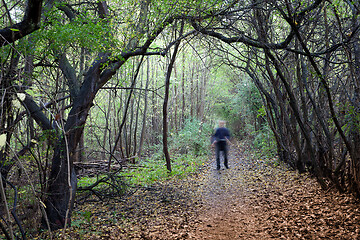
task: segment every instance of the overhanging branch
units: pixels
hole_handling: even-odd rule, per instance
[[[42,10],[42,6],[43,0],[28,0],[23,20],[19,23],[14,24],[8,27],[4,28],[0,30],[0,47],[7,45],[16,41],[17,40],[22,38],[38,29],[40,25],[41,14]]]

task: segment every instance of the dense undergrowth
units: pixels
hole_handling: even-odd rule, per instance
[[[205,164],[208,160],[211,153],[210,139],[213,129],[210,125],[195,119],[190,119],[185,122],[183,129],[171,135],[170,144],[170,148],[172,171],[169,173],[166,168],[161,146],[152,146],[152,155],[148,157],[138,158],[132,163],[128,163],[123,166],[120,171],[86,176],[82,176],[78,181],[78,187],[80,190],[77,195],[77,204],[74,209],[71,229],[83,228],[82,224],[90,225],[94,210],[86,209],[86,204],[97,202],[97,203],[113,201],[119,201],[132,195],[140,189],[153,189],[159,183],[163,184],[167,182],[177,181],[199,171]],[[77,232],[77,236],[81,238],[85,237],[87,232],[83,230]],[[61,230],[54,233],[56,238],[61,238],[62,234]],[[48,233],[43,233],[40,238],[49,237]],[[120,214],[114,212],[113,214]]]
[[[211,152],[210,143],[210,137],[213,130],[210,125],[202,122],[196,119],[189,119],[185,121],[183,129],[171,135],[170,142],[170,148],[172,171],[169,173],[166,168],[161,144],[152,146],[152,153],[150,156],[142,158],[138,158],[132,163],[129,162],[122,167],[121,171],[116,172],[115,175],[123,180],[124,185],[131,186],[148,186],[155,182],[168,180],[172,178],[181,178],[198,170],[198,166],[202,166]],[[106,178],[106,174],[102,174],[100,175],[84,176],[78,180],[78,187],[85,189],[99,181],[100,178]],[[106,182],[99,184],[98,188],[101,188],[102,185],[106,185]],[[113,175],[115,173],[109,173]]]
[[[173,182],[197,173],[208,162],[213,150],[210,146],[210,137],[213,131],[212,126],[195,119],[190,119],[185,122],[183,129],[171,134],[169,151],[171,155],[172,172],[170,174],[166,169],[161,146],[152,146],[152,153],[149,157],[137,158],[134,162],[125,164],[121,169],[113,172],[101,172],[89,174],[82,174],[78,181],[78,189],[75,207],[72,219],[72,225],[69,229],[83,229],[76,234],[81,238],[87,234],[80,225],[86,224],[91,228],[91,220],[94,216],[95,211],[86,207],[88,203],[105,203],[111,201],[120,201],[140,189],[151,189],[158,184],[166,184],[169,182]],[[253,152],[258,156],[273,156],[271,149],[271,140],[268,136],[264,137],[267,133],[268,129],[263,129],[258,132],[253,132],[247,143],[254,146],[248,150]],[[36,205],[36,200],[35,196],[31,197],[30,191],[22,190],[19,194],[20,196],[27,195],[29,199],[33,201],[32,205]],[[38,230],[38,226],[27,232],[29,238],[34,238]],[[46,239],[51,236],[49,232],[45,231],[38,239]],[[52,234],[61,239],[62,230]],[[36,219],[40,219],[41,214],[36,210]],[[120,213],[113,212],[115,215]]]
[[[209,159],[207,155],[195,156],[188,154],[172,158],[172,163],[173,169],[171,173],[167,172],[163,162],[155,159],[149,159],[139,162],[137,167],[130,167],[118,174],[122,180],[123,191],[116,196],[107,194],[111,191],[107,187],[108,183],[103,183],[97,186],[92,192],[102,193],[107,188],[106,194],[102,194],[103,198],[99,198],[96,193],[88,196],[86,201],[79,201],[75,206],[72,219],[72,224],[65,230],[59,230],[51,233],[47,231],[38,236],[36,239],[48,239],[52,233],[52,239],[103,239],[112,235],[112,239],[119,239],[117,234],[129,234],[123,231],[131,231],[131,235],[139,235],[140,232],[145,230],[141,228],[150,222],[161,222],[166,225],[173,227],[177,225],[179,221],[187,220],[195,216],[194,212],[198,210],[198,202],[192,196],[193,188],[188,188],[181,182],[190,177],[195,181],[194,177],[205,168]],[[84,187],[94,183],[97,179],[93,178],[84,178],[79,181],[79,186]],[[77,198],[80,199],[85,195],[79,191]],[[163,218],[155,219],[159,214]]]
[[[66,230],[62,230],[52,233],[53,239],[211,239],[315,239],[321,238],[334,239],[357,239],[359,235],[358,224],[359,215],[358,202],[348,196],[339,194],[333,191],[323,191],[313,178],[307,173],[300,174],[291,170],[284,164],[278,162],[276,158],[259,158],[246,141],[234,142],[230,150],[231,157],[230,168],[218,171],[214,169],[213,157],[203,156],[204,168],[201,162],[193,173],[179,175],[171,175],[155,180],[150,183],[129,186],[122,196],[87,203],[75,206],[72,226]],[[48,233],[44,233],[39,239],[48,239]]]

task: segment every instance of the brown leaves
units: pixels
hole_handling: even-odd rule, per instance
[[[305,174],[301,174],[288,170],[285,166],[276,164],[268,160],[257,159],[238,148],[237,150],[233,149],[233,157],[230,162],[231,168],[217,176],[210,173],[207,177],[211,188],[217,188],[211,196],[204,202],[210,206],[200,217],[204,222],[197,224],[196,239],[322,239],[359,239],[359,204],[352,197],[331,191],[327,192],[322,191],[316,180]],[[210,180],[217,177],[217,181]],[[209,229],[208,225],[215,226]],[[217,195],[220,191],[223,194]],[[235,187],[232,191],[228,190]],[[224,191],[224,187],[228,189]]]
[[[359,220],[360,214],[357,202],[352,198],[348,196],[339,194],[333,191],[327,193],[322,190],[315,180],[306,175],[300,175],[280,167],[275,169],[268,169],[272,174],[267,176],[268,181],[265,188],[261,187],[259,192],[252,196],[249,196],[247,204],[252,208],[255,225],[267,234],[268,238],[285,239],[318,239],[322,238],[331,239],[357,239],[359,236]]]
[[[203,171],[184,179],[175,179],[162,183],[158,183],[147,188],[139,187],[132,193],[105,203],[95,203],[81,206],[77,206],[73,225],[66,234],[66,238],[71,239],[360,239],[360,210],[359,203],[350,196],[332,191],[324,192],[313,178],[305,174],[301,174],[288,170],[285,166],[277,164],[274,160],[261,160],[246,152],[244,146],[234,144],[231,150],[230,169],[216,171],[213,159],[209,160],[209,166]]]

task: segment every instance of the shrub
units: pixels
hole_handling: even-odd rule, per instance
[[[186,154],[190,154],[196,156],[206,155],[209,154],[210,137],[212,133],[212,128],[210,124],[204,123],[197,119],[193,118],[185,121],[183,129],[176,134],[171,140],[171,151],[175,153]]]
[[[253,143],[254,147],[258,149],[261,153],[263,155],[267,157],[272,157],[276,155],[276,149],[277,151],[275,139],[273,133],[269,127],[268,125],[263,125],[260,129],[260,130],[253,132],[254,138]]]
[[[172,172],[169,174],[165,166],[165,159],[152,158],[141,160],[139,163],[139,167],[129,169],[121,173],[122,176],[127,178],[129,184],[134,185],[139,185],[146,186],[150,185],[155,182],[165,180],[173,177],[182,178],[198,170],[199,166],[203,165],[207,158],[201,157],[195,157],[192,155],[185,155],[172,156]]]

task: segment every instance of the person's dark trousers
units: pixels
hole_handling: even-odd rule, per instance
[[[228,160],[227,155],[228,151],[227,149],[227,145],[226,141],[218,141],[216,144],[216,158],[217,168],[219,171],[220,167],[220,152],[223,152],[224,160],[224,164],[227,169],[228,167]]]

